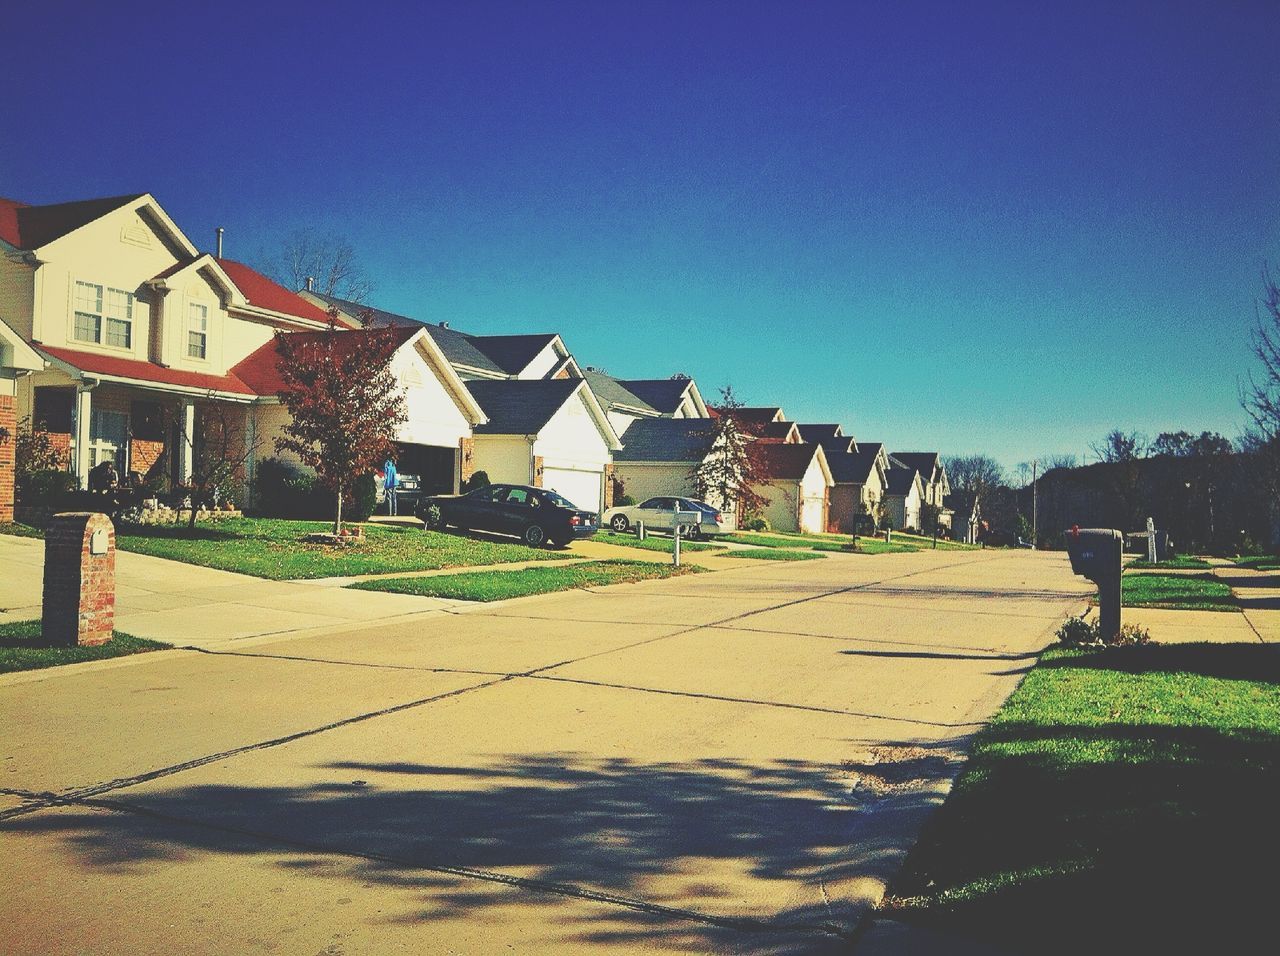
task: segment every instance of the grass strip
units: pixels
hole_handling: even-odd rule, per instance
[[[87,661],[108,659],[169,648],[169,644],[139,638],[117,631],[113,639],[105,644],[94,646],[50,646],[43,641],[40,620],[0,624],[0,673],[33,670]]]
[[[704,570],[694,566],[675,567],[661,562],[612,560],[587,562],[563,566],[531,567],[516,570],[476,572],[424,577],[383,579],[350,584],[349,588],[461,600],[485,602],[580,588],[668,578]]]
[[[673,549],[673,539],[669,537],[656,537],[649,534],[643,541],[629,534],[619,534],[611,531],[595,533],[589,540],[620,546],[660,552],[671,553]],[[705,551],[722,549],[724,545],[708,542],[683,539],[681,545],[681,551]]]
[[[1189,610],[1220,611],[1239,611],[1228,584],[1210,575],[1163,575],[1156,573],[1125,574],[1122,580],[1122,601],[1125,606]]]
[[[825,558],[825,555],[814,551],[795,551],[767,548],[757,548],[753,549],[736,549],[719,552],[719,556],[730,558],[741,558],[761,560],[786,561],[799,561]]]
[[[496,538],[432,531],[401,525],[365,524],[365,542],[347,547],[302,543],[304,535],[330,529],[329,523],[258,518],[240,518],[198,526],[191,532],[184,526],[168,525],[124,528],[116,534],[119,549],[270,579],[302,579],[426,570],[563,558],[563,552],[534,548]]]
[[[1153,563],[1145,560],[1137,560],[1128,564],[1126,568],[1134,570],[1157,569],[1200,570],[1209,570],[1212,566],[1205,560],[1189,556],[1178,556],[1176,557]]]
[[[1275,647],[1250,644],[1152,645],[1100,650],[1050,649],[974,744],[970,760],[945,805],[935,814],[893,885],[883,908],[893,918],[1025,953],[1135,952],[1248,952],[1273,932],[1273,873],[1280,826],[1280,658]]]
[[[1271,571],[1280,570],[1280,557],[1273,555],[1253,555],[1237,558],[1233,561],[1237,567],[1260,571]]]
[[[7,535],[19,537],[42,539],[44,535],[43,531],[37,528],[15,522],[0,522],[0,535]]]

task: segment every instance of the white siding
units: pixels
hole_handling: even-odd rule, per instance
[[[454,400],[417,348],[406,347],[400,349],[393,358],[392,371],[405,390],[407,421],[400,426],[398,438],[402,442],[453,448],[458,448],[460,438],[470,435],[470,426]]]
[[[660,495],[683,496],[693,496],[694,490],[690,475],[695,465],[691,463],[665,463],[655,464],[615,462],[615,475],[623,481],[626,494],[632,497],[637,504],[648,498]]]
[[[515,378],[522,379],[543,379],[563,360],[554,347],[554,343],[550,343],[541,350]]]

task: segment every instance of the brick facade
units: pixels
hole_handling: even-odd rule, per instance
[[[15,494],[15,447],[17,439],[17,408],[15,396],[0,395],[0,522],[9,522],[13,520],[13,510]]]
[[[534,456],[533,461],[533,474],[531,483],[533,487],[543,488],[544,458],[541,456]]]
[[[46,528],[42,628],[44,640],[53,645],[97,645],[112,640],[114,625],[115,587],[115,531],[107,515],[84,512],[56,514]],[[106,533],[105,553],[95,555],[90,552],[93,533],[100,530]]]
[[[607,510],[613,507],[615,498],[617,482],[615,474],[615,466],[612,462],[605,465],[604,476],[604,495],[603,510]]]
[[[131,470],[136,471],[145,476],[156,463],[164,456],[165,444],[161,441],[133,438],[130,442],[130,450],[129,461]]]
[[[459,473],[460,489],[464,488],[475,472],[474,451],[474,439],[470,437],[462,437],[459,441]]]

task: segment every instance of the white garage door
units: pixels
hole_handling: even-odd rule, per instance
[[[801,531],[806,533],[815,532],[823,532],[827,529],[823,525],[823,497],[807,497],[802,500],[801,519]]]
[[[599,471],[585,471],[561,468],[544,467],[542,484],[544,488],[554,490],[581,509],[596,512],[600,510],[603,473]]]

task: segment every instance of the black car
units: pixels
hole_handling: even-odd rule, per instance
[[[463,495],[438,495],[421,499],[414,510],[428,529],[441,529],[447,526],[516,535],[533,548],[550,543],[566,544],[573,539],[587,537],[599,530],[597,514],[580,509],[553,491],[529,486],[497,484],[480,488]]]

